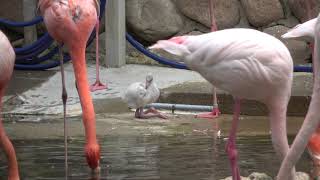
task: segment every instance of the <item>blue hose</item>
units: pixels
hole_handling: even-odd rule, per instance
[[[33,20],[25,22],[16,22],[8,20],[1,18],[0,19],[0,24],[2,24],[6,26],[13,27],[22,27],[29,26],[37,24],[42,21],[43,21],[42,17],[38,16],[40,17],[35,17]]]
[[[44,35],[35,42],[29,45],[24,46],[26,47],[18,48],[14,48],[16,54],[26,54],[31,52],[38,48],[46,43],[50,44],[54,41],[53,40],[49,34],[47,33],[44,34]]]
[[[18,60],[16,58],[16,63],[14,64],[29,64],[29,65],[42,63],[43,62],[47,60],[52,58],[57,52],[58,54],[59,49],[57,45],[56,47],[51,50],[46,54],[40,57],[34,57],[26,59]]]
[[[312,73],[313,71],[312,67],[308,66],[298,65],[299,66],[294,66],[294,72],[308,72]]]
[[[43,44],[43,45],[36,49],[32,52],[28,54],[22,55],[18,55],[16,56],[16,60],[19,60],[17,61],[30,58],[35,57],[42,53],[43,52],[51,46],[51,44],[47,43],[48,44]]]
[[[20,70],[43,70],[50,69],[56,67],[60,65],[60,61],[52,61],[51,63],[41,64],[31,65],[15,64],[15,69]],[[70,56],[65,54],[64,57],[64,63],[70,61]]]
[[[47,32],[42,38],[44,39],[47,38],[44,42],[38,42],[42,40],[40,38],[37,42],[32,45],[23,49],[15,49],[22,52],[30,52],[27,56],[17,57],[15,65],[15,69],[24,70],[43,70],[53,68],[60,65],[60,61],[50,62],[52,63],[39,64],[37,63],[41,63],[53,57],[58,51],[58,46],[55,46],[53,50],[46,55],[42,56],[43,57],[35,58],[34,56],[39,54],[43,51],[37,50],[34,49],[40,46],[48,46],[48,48],[53,41],[53,40],[49,35]],[[103,13],[104,15],[105,10],[106,0],[101,0],[100,9],[100,13],[99,20],[101,20]],[[88,41],[87,46],[92,43],[95,37],[95,28]],[[64,60],[64,62],[70,61],[71,59],[69,55],[65,55]],[[30,51],[34,50],[31,53]],[[33,57],[31,56],[34,55]]]
[[[176,62],[163,57],[161,57],[155,54],[144,48],[145,47],[138,42],[130,35],[127,32],[126,34],[126,38],[131,45],[133,46],[142,53],[147,56],[153,59],[162,64],[171,66],[172,67],[179,69],[188,69],[188,68],[185,64]]]

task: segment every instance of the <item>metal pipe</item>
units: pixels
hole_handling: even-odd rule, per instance
[[[153,107],[158,109],[162,109],[171,110],[173,113],[174,111],[175,110],[194,111],[202,111],[206,112],[208,111],[212,111],[213,106],[199,105],[180,104],[179,104],[161,103],[154,103],[144,106],[147,108]]]

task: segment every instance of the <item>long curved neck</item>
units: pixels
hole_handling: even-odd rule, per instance
[[[85,128],[86,139],[88,143],[92,142],[96,142],[96,132],[95,115],[94,108],[92,100],[89,89],[89,85],[87,75],[87,73],[85,55],[85,46],[80,47],[76,46],[78,47],[71,47],[70,51],[73,64],[75,77],[77,86],[78,93],[81,101],[83,121]]]
[[[2,98],[4,94],[4,90],[3,87],[0,87],[0,145],[3,149],[8,159],[8,171],[9,169],[8,176],[10,178],[19,179],[18,162],[17,164],[16,154],[13,146],[11,142],[5,132],[5,130],[3,126],[1,114],[2,110]]]
[[[307,114],[302,126],[297,135],[287,155],[282,163],[278,176],[279,180],[285,179],[286,176],[297,162],[301,156],[312,134],[318,126],[320,121],[320,117],[318,112],[320,105],[320,75],[319,73],[320,65],[319,61],[320,53],[319,45],[320,41],[320,25],[319,21],[320,17],[318,17],[315,30],[315,38],[314,61],[313,63],[314,67],[314,81],[312,98],[309,107]]]

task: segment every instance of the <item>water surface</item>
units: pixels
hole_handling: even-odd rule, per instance
[[[114,136],[110,135],[100,139],[102,148],[101,173],[100,179],[117,180],[128,179],[134,179],[139,180],[143,179],[186,180],[210,179],[214,180],[226,177],[230,175],[228,159],[224,149],[226,140],[223,138],[214,139],[213,137],[206,135],[149,136]],[[38,140],[33,139],[31,140],[17,140],[13,141],[16,148],[22,179],[30,180],[39,179],[64,179],[64,154],[63,139]],[[240,156],[239,161],[242,176],[247,176],[254,171],[261,172],[265,172],[274,177],[279,167],[278,157],[274,153],[269,136],[254,136],[252,137],[238,137],[237,143]],[[69,144],[69,171],[70,179],[85,180],[93,179],[90,174],[83,155],[83,141],[78,139],[70,139]],[[308,171],[309,167],[309,161],[308,157],[305,153],[297,168],[300,171]],[[1,152],[0,171],[0,177],[6,177],[6,166],[3,152]]]

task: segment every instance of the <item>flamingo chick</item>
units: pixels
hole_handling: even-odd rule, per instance
[[[149,73],[146,77],[146,81],[145,83],[139,82],[132,83],[127,89],[124,95],[124,101],[127,103],[130,108],[134,108],[136,109],[135,116],[136,118],[140,118],[145,119],[153,117],[157,117],[161,118],[166,119],[167,117],[159,112],[154,108],[152,106],[149,110],[143,111],[143,107],[148,104],[156,102],[159,98],[160,94],[160,92],[157,86],[154,82],[153,80],[153,76]],[[153,114],[148,114],[148,113],[152,113]]]
[[[290,98],[293,73],[293,65],[292,58],[287,48],[281,41],[270,35],[253,29],[246,29],[237,28],[233,29],[228,29],[195,36],[182,36],[174,37],[168,40],[160,40],[148,49],[162,49],[168,52],[183,57],[181,58],[191,70],[195,70],[214,86],[230,93],[235,98],[234,115],[229,137],[226,148],[231,166],[233,180],[240,180],[240,172],[237,164],[238,154],[235,141],[239,118],[240,110],[240,99],[247,99],[256,100],[263,103],[268,107],[273,146],[281,161],[289,150],[287,138],[286,121],[286,114],[288,102]],[[294,170],[289,174],[289,176],[294,177]]]
[[[7,37],[0,30],[0,113],[1,115],[2,102],[2,97],[4,96],[5,90],[8,84],[12,74],[15,60],[15,53]],[[12,144],[6,134],[2,122],[1,116],[0,117],[0,146],[3,150],[7,157],[8,161],[8,179],[11,180],[19,180],[19,176],[18,165],[16,156],[14,148]]]

